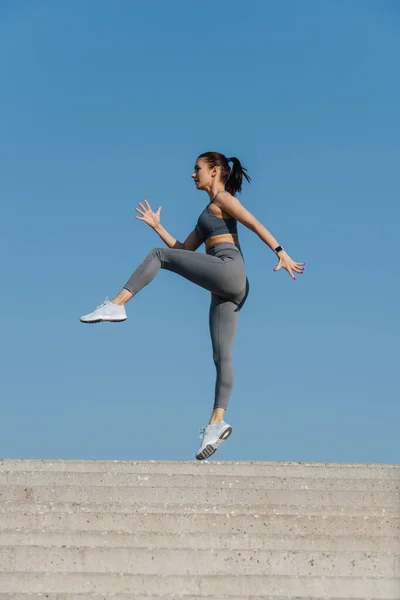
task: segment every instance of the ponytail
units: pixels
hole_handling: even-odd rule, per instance
[[[207,152],[202,154],[198,157],[206,160],[211,168],[214,167],[221,167],[221,177],[225,184],[225,190],[233,195],[241,192],[242,187],[243,177],[249,182],[251,181],[251,177],[247,174],[247,170],[236,157],[227,158],[223,154],[215,152]],[[232,168],[229,167],[229,162],[232,162]]]
[[[238,158],[234,157],[229,158],[231,159],[226,159],[228,162],[232,161],[233,165],[227,180],[225,184],[225,190],[234,195],[236,193],[240,193],[242,188],[243,176],[250,183],[251,179],[247,172],[246,168],[242,165]]]

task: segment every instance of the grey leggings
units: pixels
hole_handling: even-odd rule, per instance
[[[161,268],[178,274],[211,292],[211,303],[209,315],[209,322],[213,353],[213,357],[217,373],[215,391],[214,408],[222,408],[226,410],[233,385],[232,349],[236,331],[239,311],[246,300],[249,289],[243,258],[240,250],[233,243],[222,243],[209,249],[206,254],[193,252],[189,250],[165,248],[154,248],[130,278],[124,287],[134,295],[138,293],[143,287],[150,283]]]

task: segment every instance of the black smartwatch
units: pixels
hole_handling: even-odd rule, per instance
[[[277,254],[281,251],[285,249],[281,246],[277,246],[274,250],[275,253]]]

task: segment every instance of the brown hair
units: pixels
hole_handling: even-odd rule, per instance
[[[221,167],[221,175],[224,182],[225,180],[225,189],[233,195],[236,193],[240,193],[242,188],[243,176],[249,183],[251,179],[247,172],[246,168],[241,163],[238,158],[234,157],[228,158],[222,154],[217,152],[206,152],[197,157],[206,160],[210,168],[215,167]],[[229,168],[229,160],[233,163],[232,169]]]

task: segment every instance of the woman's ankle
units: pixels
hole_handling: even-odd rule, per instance
[[[211,417],[210,418],[209,425],[217,424],[222,422],[224,419],[225,413],[225,409],[221,408],[215,408],[212,413]]]
[[[124,287],[119,293],[111,302],[119,306],[124,306],[133,296],[133,294],[126,289]]]

